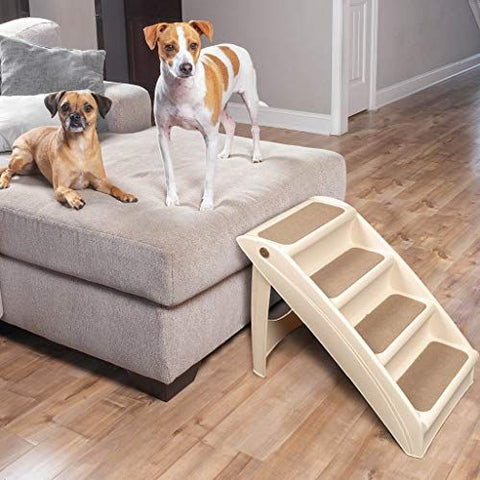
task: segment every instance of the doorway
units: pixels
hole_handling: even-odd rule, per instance
[[[362,111],[376,108],[377,43],[378,17],[378,0],[341,0],[333,2],[332,73],[332,99],[331,116],[332,124],[331,133],[335,135],[342,135],[348,131],[348,118],[353,115]]]

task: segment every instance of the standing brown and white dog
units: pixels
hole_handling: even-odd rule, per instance
[[[151,50],[158,48],[158,53],[161,63],[161,73],[156,85],[154,107],[154,114],[158,132],[159,145],[164,164],[167,189],[166,206],[175,205],[179,203],[169,149],[170,131],[173,126],[199,130],[205,139],[207,150],[205,184],[201,210],[213,209],[213,192],[214,170],[217,157],[226,158],[230,156],[235,127],[235,123],[226,110],[226,106],[233,93],[239,93],[247,107],[252,125],[253,147],[253,162],[261,162],[259,139],[258,114],[259,100],[257,91],[255,70],[250,56],[246,50],[238,46],[230,44],[215,45],[201,50],[201,34],[205,35],[211,41],[213,34],[213,25],[206,20],[174,23],[160,23],[144,28],[145,39]],[[218,132],[220,123],[225,127],[226,139],[223,151],[218,155]]]
[[[108,180],[103,165],[101,149],[96,130],[97,113],[105,117],[111,106],[111,100],[103,96],[86,92],[64,91],[48,95],[45,99],[45,104],[53,117],[59,112],[61,127],[41,127],[33,129],[19,137],[13,144],[11,159],[7,168],[0,169],[0,189],[8,188],[13,175],[26,175],[38,169],[53,186],[56,200],[78,210],[86,204],[74,189],[83,189],[90,186],[96,190],[110,195],[123,202],[137,202],[136,197],[123,191]]]

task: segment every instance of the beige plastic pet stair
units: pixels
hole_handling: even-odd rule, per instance
[[[359,390],[407,454],[416,457],[422,457],[444,421],[473,381],[474,368],[478,355],[428,289],[402,259],[374,229],[349,204],[326,197],[315,197],[236,239],[253,264],[252,299],[252,336],[254,372],[263,377],[266,373],[266,358],[284,337],[303,322],[323,345]],[[292,310],[276,319],[269,319],[270,292],[273,287]]]

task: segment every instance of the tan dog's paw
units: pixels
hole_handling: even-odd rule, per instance
[[[134,203],[138,201],[138,198],[136,197],[132,194],[130,194],[122,192],[124,194],[118,197],[118,198],[121,202],[128,203]]]
[[[114,185],[111,189],[111,195],[118,200],[124,203],[133,203],[138,201],[138,199],[133,195],[125,192],[119,188],[115,186]]]
[[[80,210],[81,209],[85,206],[85,202],[83,200],[80,196],[80,195],[75,192],[70,192],[64,196],[67,204],[72,208],[76,210]]]
[[[10,182],[8,178],[4,175],[1,175],[3,176],[0,176],[0,189],[5,189],[9,188],[10,184]]]

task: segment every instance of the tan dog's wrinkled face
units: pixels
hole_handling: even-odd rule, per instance
[[[194,20],[189,22],[165,23],[159,23],[144,28],[144,34],[146,42],[152,51],[157,46],[160,60],[166,64],[169,70],[175,77],[182,78],[190,77],[194,75],[201,47],[201,35],[204,34],[211,42],[213,35],[213,25],[208,21],[198,20]]]
[[[88,92],[70,91],[60,91],[62,92],[53,93],[47,96],[44,101],[47,108],[50,112],[53,118],[58,112],[61,123],[65,131],[72,133],[81,133],[91,127],[95,128],[97,120],[98,113],[104,118],[110,109],[112,103],[110,99],[101,95]]]

